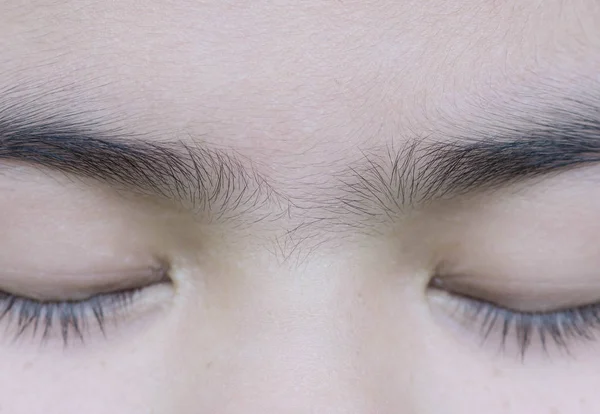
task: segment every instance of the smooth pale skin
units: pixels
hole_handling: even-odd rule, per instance
[[[549,295],[600,299],[596,269],[600,266],[600,193],[594,178],[597,167],[574,171],[510,191],[475,195],[398,218],[387,232],[369,233],[348,227],[332,240],[326,224],[309,226],[309,232],[290,232],[310,219],[309,208],[244,227],[205,223],[186,211],[135,197],[117,195],[105,186],[13,164],[0,174],[0,267],[14,272],[0,280],[0,288],[17,286],[26,295],[40,279],[59,294],[95,284],[93,269],[113,273],[150,266],[154,256],[166,257],[172,265],[172,284],[148,291],[105,336],[92,328],[84,343],[64,348],[58,336],[43,346],[26,334],[14,343],[9,326],[0,344],[0,412],[57,414],[328,413],[436,414],[475,413],[594,413],[600,411],[600,348],[593,342],[573,344],[570,357],[557,351],[549,357],[534,345],[524,361],[512,352],[498,353],[498,342],[481,345],[477,327],[463,327],[452,315],[452,306],[425,288],[438,261],[444,260],[484,281],[510,277],[529,287],[543,275],[554,288]],[[369,150],[405,144],[414,135],[457,130],[467,133],[493,112],[499,114],[489,122],[519,126],[517,114],[535,113],[562,98],[600,87],[600,3],[594,0],[500,1],[202,1],[4,1],[0,3],[0,91],[18,84],[33,102],[50,104],[58,112],[87,112],[159,140],[180,139],[233,148],[280,191],[309,205],[330,195],[334,176]],[[580,293],[568,286],[571,277],[579,278]]]

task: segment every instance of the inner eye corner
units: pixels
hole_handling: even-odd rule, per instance
[[[434,290],[440,290],[447,291],[448,289],[445,283],[443,278],[438,271],[433,271],[435,272],[432,272],[425,286],[425,291]]]
[[[154,276],[154,284],[161,285],[169,285],[176,289],[179,288],[184,281],[182,278],[183,276],[179,274],[179,270],[182,266],[178,266],[173,260],[163,256],[158,258],[156,265],[152,269]]]

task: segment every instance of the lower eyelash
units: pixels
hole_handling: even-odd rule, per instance
[[[16,324],[15,340],[23,336],[26,332],[31,331],[34,338],[41,330],[41,339],[44,343],[53,332],[53,328],[58,330],[65,346],[69,343],[70,337],[76,337],[83,343],[91,321],[96,323],[104,335],[107,316],[107,312],[114,313],[125,309],[131,302],[139,289],[97,295],[81,301],[42,301],[21,297],[0,291],[0,320],[7,320],[9,325]]]
[[[521,357],[524,358],[534,339],[538,339],[544,351],[548,352],[548,345],[552,344],[568,353],[569,347],[574,341],[581,340],[587,341],[594,340],[596,331],[600,331],[600,304],[592,304],[570,309],[548,312],[522,312],[508,309],[489,302],[469,297],[461,296],[459,300],[464,311],[470,320],[480,324],[480,330],[484,341],[488,340],[492,332],[499,331],[502,349],[505,349],[508,340],[514,337]]]

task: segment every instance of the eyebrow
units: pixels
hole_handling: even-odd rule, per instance
[[[409,207],[415,207],[476,192],[487,191],[505,187],[525,180],[554,174],[600,162],[600,116],[596,116],[574,117],[562,122],[555,121],[539,122],[532,127],[520,129],[506,128],[490,128],[477,132],[478,137],[466,135],[458,135],[441,140],[416,138],[396,151],[390,144],[385,150],[363,153],[362,159],[352,168],[354,180],[343,179],[348,190],[337,200],[353,213],[394,216]],[[373,203],[378,207],[374,210]]]
[[[72,176],[89,178],[144,195],[154,195],[171,200],[176,200],[197,211],[214,212],[217,219],[222,219],[229,213],[239,214],[273,201],[280,197],[261,176],[231,153],[197,143],[178,142],[160,142],[118,131],[102,132],[89,127],[66,122],[52,122],[33,124],[0,120],[0,160],[18,162],[62,172]]]
[[[274,189],[267,180],[232,153],[197,143],[156,141],[117,130],[100,132],[90,127],[71,122],[49,122],[29,124],[25,120],[15,122],[0,117],[0,160],[15,161],[59,171],[76,176],[86,177],[140,192],[183,201],[197,210],[213,211],[219,220],[244,215],[265,205],[278,207],[278,214],[289,214],[290,205],[314,210],[319,208],[339,214],[345,211],[368,218],[383,215],[393,220],[407,208],[483,190],[506,186],[525,179],[559,172],[600,161],[600,122],[593,117],[571,119],[567,122],[540,123],[534,128],[515,129],[498,128],[481,137],[457,136],[443,140],[413,138],[397,151],[392,144],[381,151],[364,152],[361,159],[339,174],[330,195],[315,195],[313,200],[292,200]],[[314,214],[321,220],[322,214]]]

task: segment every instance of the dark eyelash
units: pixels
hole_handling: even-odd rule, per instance
[[[96,295],[82,301],[42,301],[21,297],[4,292],[0,292],[0,321],[6,319],[9,324],[16,323],[15,341],[30,329],[34,338],[41,329],[42,333],[42,342],[46,341],[52,333],[53,327],[59,328],[64,345],[68,345],[71,336],[75,336],[83,343],[91,319],[96,323],[104,335],[107,318],[107,311],[112,312],[122,310],[128,306],[139,289],[130,290]]]
[[[548,353],[548,345],[552,344],[568,353],[570,344],[575,340],[594,340],[596,331],[600,331],[600,304],[592,304],[569,309],[547,312],[524,312],[508,309],[487,301],[470,297],[462,296],[461,301],[468,316],[474,321],[478,321],[484,342],[486,341],[494,330],[499,328],[502,349],[504,349],[512,334],[515,338],[520,355],[523,359],[534,339],[538,339],[544,351]]]

